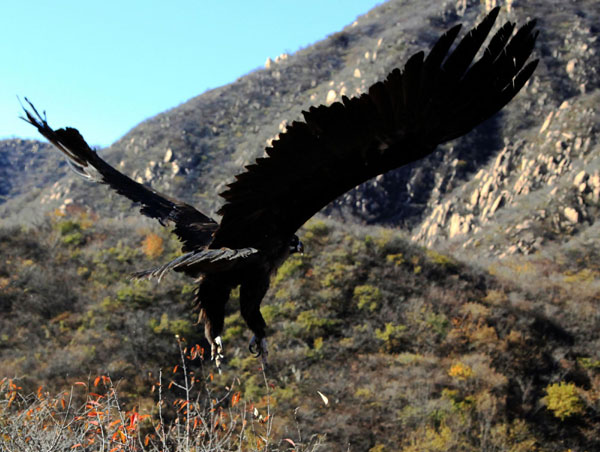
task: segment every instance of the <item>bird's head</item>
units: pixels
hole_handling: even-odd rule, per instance
[[[303,243],[299,240],[298,236],[294,235],[291,240],[289,249],[290,253],[291,254],[295,253],[299,253],[303,254],[304,250],[304,248]]]

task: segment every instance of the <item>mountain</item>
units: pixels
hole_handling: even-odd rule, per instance
[[[262,154],[266,144],[310,106],[361,92],[417,51],[429,48],[441,33],[459,20],[469,28],[481,17],[482,11],[479,7],[430,2],[390,2],[376,8],[340,32],[293,55],[282,57],[226,86],[212,90],[137,126],[102,154],[126,172],[164,192],[183,198],[210,212],[216,211],[221,203],[217,195],[243,166]],[[449,222],[455,212],[467,215],[468,205],[441,208],[454,198],[453,190],[474,180],[481,168],[492,164],[500,153],[523,154],[522,147],[529,142],[532,154],[538,151],[534,131],[539,130],[545,118],[569,99],[571,108],[576,108],[579,97],[592,96],[599,83],[595,9],[585,7],[594,2],[530,2],[526,5],[505,6],[498,21],[510,20],[522,23],[530,17],[539,16],[541,34],[537,51],[542,61],[532,81],[507,108],[470,134],[443,147],[427,159],[369,182],[337,201],[325,213],[358,221],[414,228],[415,238],[431,244],[433,236],[456,236],[458,219],[454,218],[451,229]],[[107,192],[90,193],[86,184],[67,176],[35,201],[53,208],[65,199],[102,210],[107,203],[90,197],[107,197]],[[491,190],[494,199],[488,209],[479,201],[482,219],[503,209],[491,209],[499,194]],[[570,140],[594,141],[596,132],[593,127]],[[509,207],[521,193],[503,197],[503,207]],[[519,169],[512,166],[503,171],[516,175]],[[561,31],[569,28],[569,33],[563,36]]]
[[[600,158],[598,104],[600,100],[600,12],[595,1],[485,1],[392,0],[373,9],[339,32],[292,55],[283,55],[231,84],[207,92],[138,125],[102,153],[105,159],[135,178],[182,199],[213,215],[220,205],[219,192],[291,121],[301,117],[301,110],[365,90],[416,51],[429,48],[440,34],[459,21],[471,28],[495,3],[503,5],[498,23],[509,20],[520,23],[537,16],[540,33],[535,51],[540,63],[531,81],[502,112],[464,137],[443,146],[426,159],[372,180],[343,196],[300,231],[308,253],[288,261],[275,278],[262,311],[272,328],[272,367],[267,386],[246,349],[243,327],[235,305],[229,307],[225,334],[229,369],[214,381],[225,386],[237,376],[243,396],[263,410],[269,393],[277,409],[276,436],[298,440],[297,429],[305,435],[324,435],[325,450],[495,450],[532,451],[597,450],[600,427],[600,326],[598,317],[599,257]],[[155,224],[139,218],[129,204],[107,190],[76,179],[47,144],[21,140],[0,141],[0,266],[0,377],[17,372],[32,390],[40,384],[58,389],[89,374],[107,372],[123,380],[123,394],[151,406],[144,388],[154,381],[146,374],[179,361],[171,336],[184,334],[190,343],[202,343],[186,304],[193,286],[174,276],[160,286],[131,284],[123,275],[176,255],[177,243]],[[148,251],[148,236],[156,243],[162,239],[158,254]],[[316,390],[329,397],[325,406]]]
[[[0,204],[10,199],[24,195],[30,198],[38,194],[43,189],[57,181],[64,173],[60,167],[66,167],[66,162],[52,151],[52,145],[31,140],[12,139],[8,140],[0,140]]]

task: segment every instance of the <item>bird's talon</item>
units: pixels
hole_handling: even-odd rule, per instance
[[[211,344],[211,360],[215,361],[215,364],[220,374],[221,370],[221,364],[223,360],[224,356],[223,351],[223,345],[221,337],[217,336]]]
[[[253,336],[249,344],[249,350],[256,359],[260,357],[264,367],[266,367],[267,363],[267,358],[268,354],[266,337],[259,340],[256,336]]]
[[[258,345],[256,336],[253,336],[250,342],[248,347],[251,354],[255,357],[261,356],[260,355],[261,351],[259,345]]]
[[[263,361],[267,360],[266,359],[266,355],[268,354],[267,349],[267,344],[265,338],[260,339],[260,342],[256,336],[253,336],[249,344],[249,350],[252,355],[256,358],[262,357]]]

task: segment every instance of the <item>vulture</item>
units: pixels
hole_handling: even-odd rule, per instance
[[[137,277],[161,277],[168,271],[184,272],[198,282],[194,302],[211,348],[211,355],[219,367],[223,356],[222,334],[226,305],[232,289],[240,286],[240,313],[253,334],[248,349],[267,364],[266,324],[260,312],[260,304],[268,289],[271,276],[290,254],[303,251],[303,246],[295,232],[310,218],[335,199],[365,181],[433,153],[437,145],[462,136],[503,108],[520,90],[533,74],[539,60],[528,61],[538,34],[534,19],[515,31],[515,23],[507,22],[497,30],[478,59],[474,61],[496,20],[500,8],[495,8],[450,51],[462,25],[454,26],[441,36],[427,55],[420,51],[410,57],[402,70],[396,68],[385,79],[374,84],[362,95],[303,111],[303,121],[293,121],[266,149],[266,156],[247,166],[220,195],[225,202],[217,213],[222,217],[218,222],[187,204],[134,181],[105,162],[75,128],[68,127],[54,130],[28,99],[23,117],[66,156],[71,167],[80,176],[106,185],[141,206],[141,213],[171,227],[182,243],[182,255],[160,267],[136,273]]]

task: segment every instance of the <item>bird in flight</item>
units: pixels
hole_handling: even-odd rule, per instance
[[[223,355],[222,334],[226,305],[232,289],[239,286],[241,315],[253,333],[249,348],[267,364],[266,324],[260,312],[260,304],[268,289],[271,276],[290,254],[304,251],[296,232],[306,221],[339,196],[369,179],[427,156],[440,144],[465,134],[503,108],[521,89],[535,70],[538,60],[528,61],[536,41],[535,21],[530,21],[515,32],[515,23],[507,22],[495,33],[479,59],[473,62],[496,21],[500,8],[495,8],[450,51],[462,25],[456,25],[440,37],[427,56],[421,51],[410,57],[402,70],[394,69],[385,80],[376,83],[364,94],[325,106],[312,107],[303,112],[304,121],[293,121],[266,150],[267,156],[246,167],[220,196],[224,199],[218,222],[189,205],[132,180],[105,162],[86,142],[77,130],[69,127],[54,130],[28,99],[24,118],[66,156],[72,169],[81,176],[107,185],[132,201],[141,204],[141,213],[165,225],[170,224],[182,243],[182,255],[160,267],[136,273],[137,277],[161,277],[168,271],[180,272],[198,279],[195,301],[215,363],[220,366]]]

